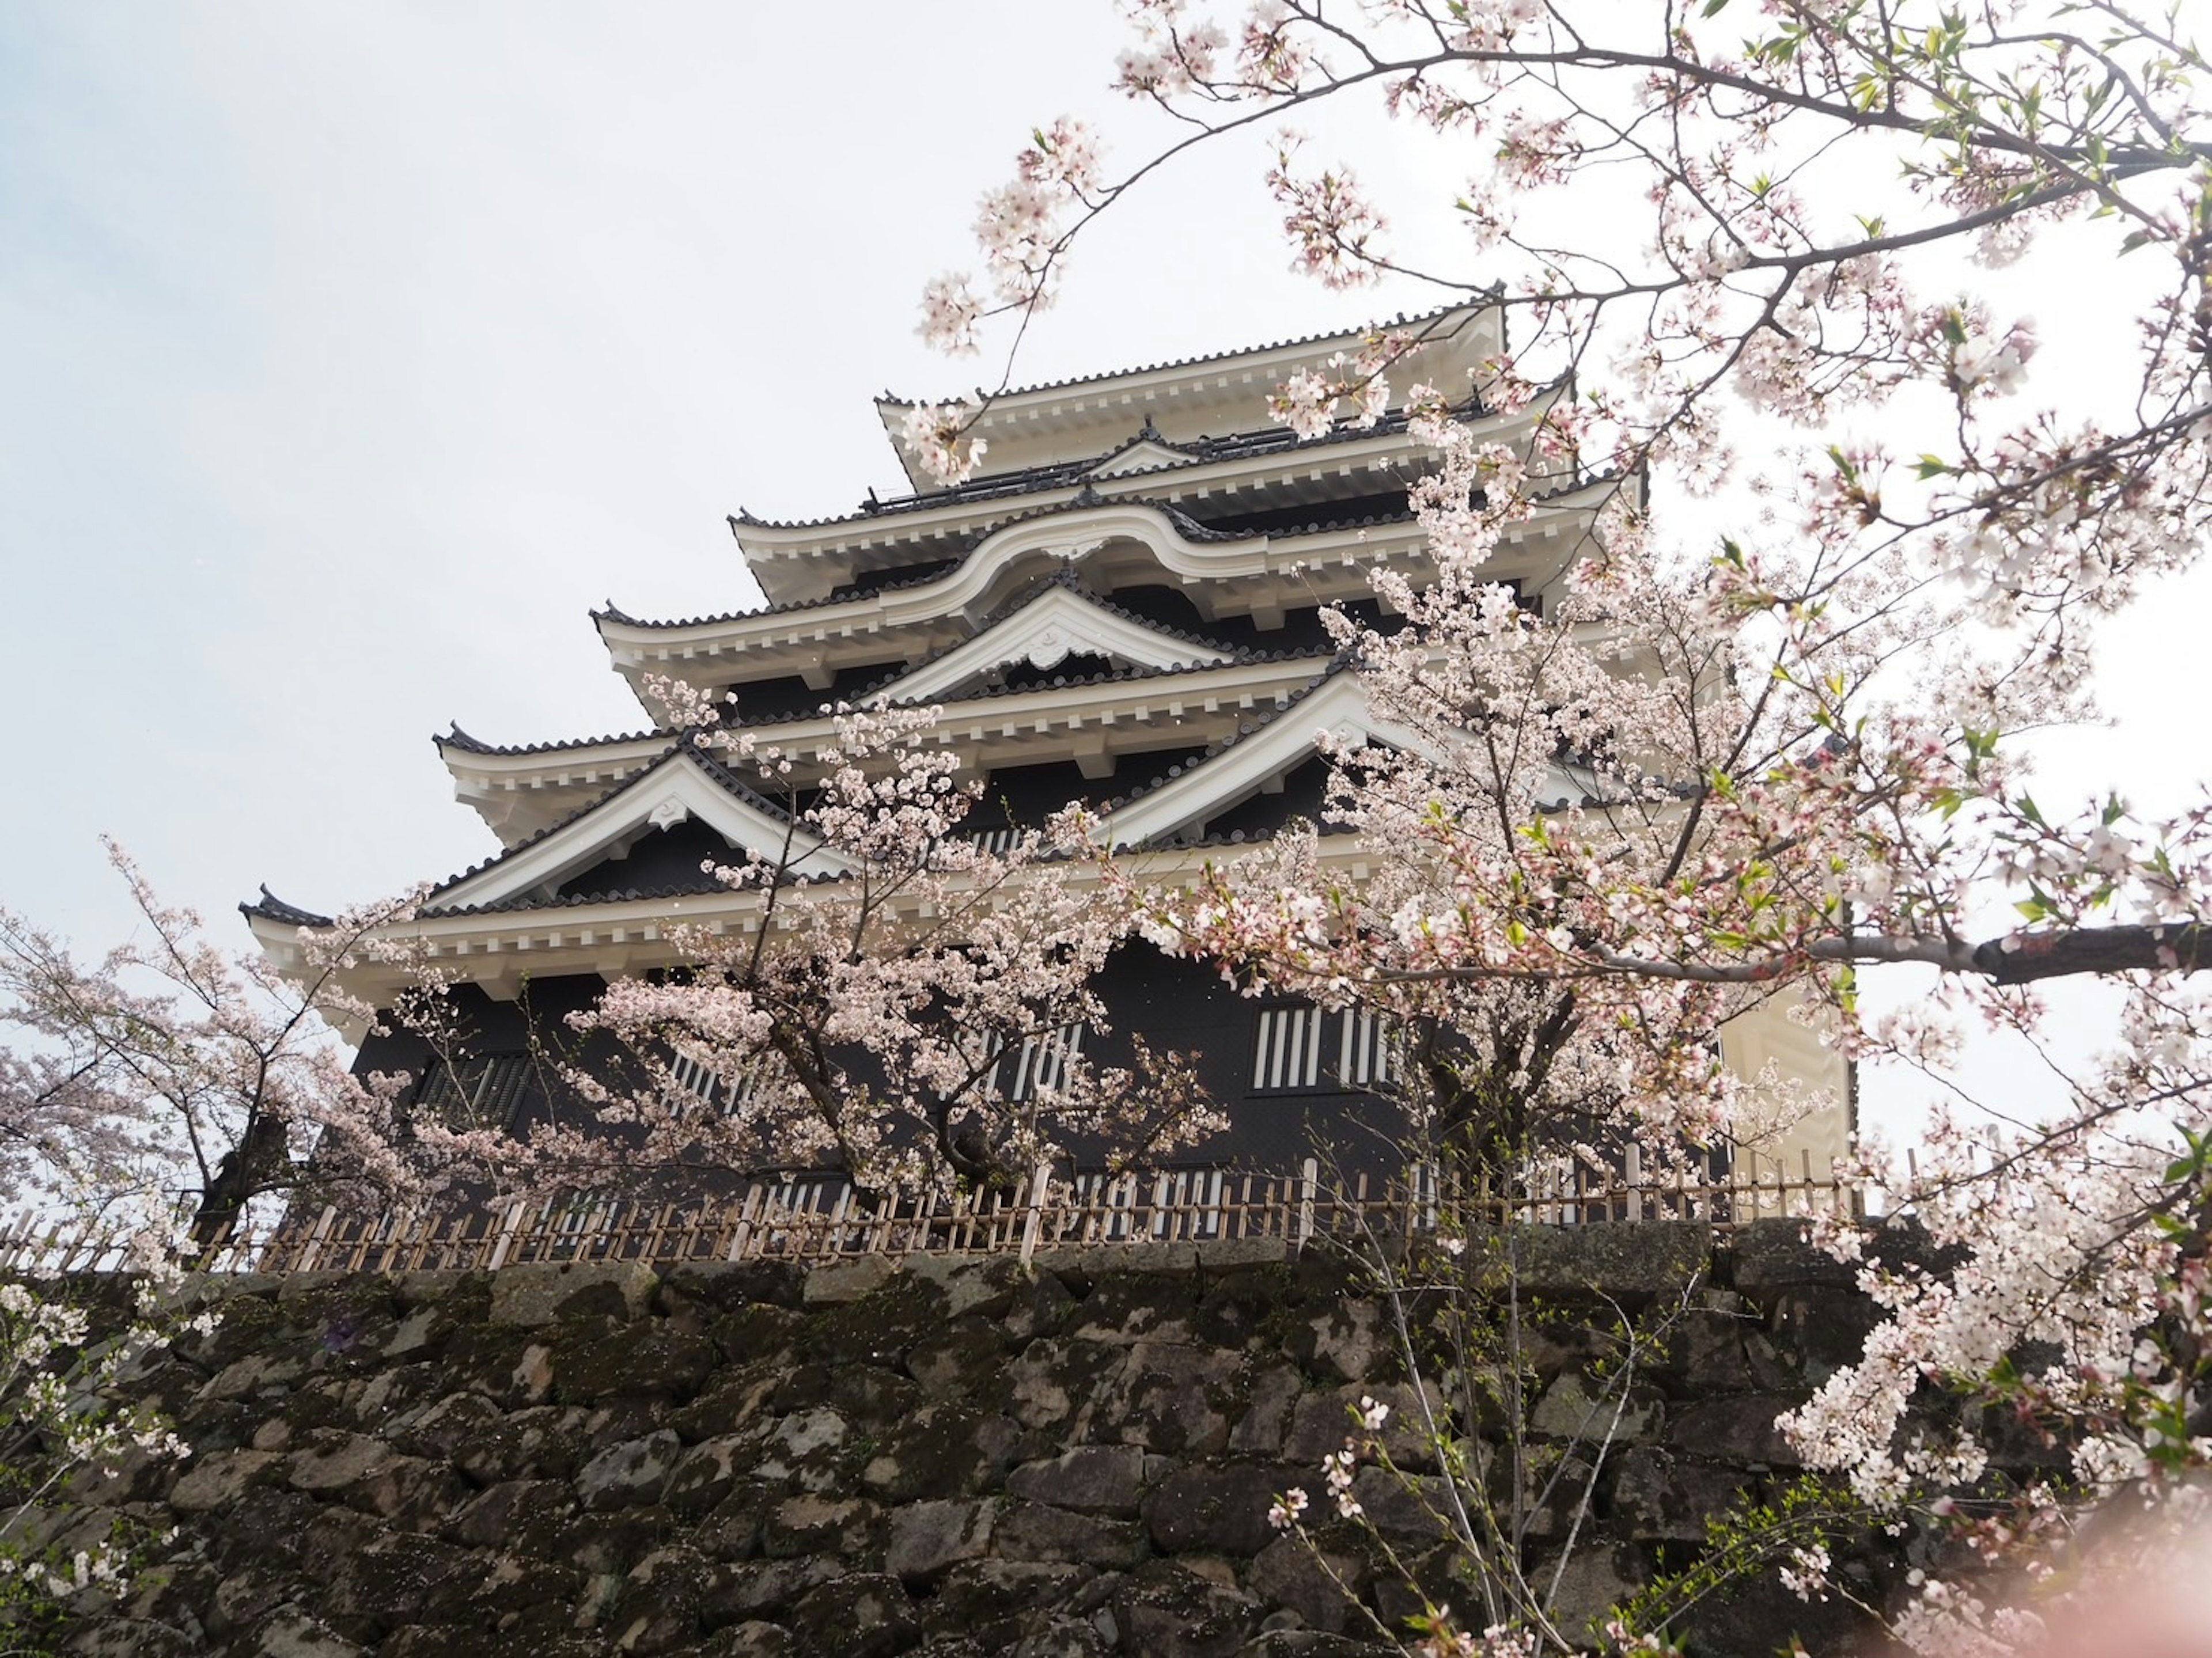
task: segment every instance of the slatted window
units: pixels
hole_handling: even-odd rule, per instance
[[[1076,1021],[1044,1033],[1024,1037],[1018,1047],[1001,1046],[987,1084],[988,1090],[1011,1102],[1024,1102],[1041,1092],[1059,1089],[1066,1084],[1071,1061],[1079,1057],[1086,1029],[1085,1022]]]
[[[1345,1087],[1363,1088],[1389,1083],[1392,1078],[1392,1034],[1389,1020],[1369,1011],[1352,1007],[1334,1016],[1340,1029],[1336,1077]]]
[[[434,1063],[418,1095],[418,1108],[449,1127],[510,1127],[524,1102],[531,1077],[531,1057],[526,1051]]]
[[[1251,1074],[1253,1092],[1370,1088],[1388,1083],[1392,1077],[1391,1029],[1388,1019],[1358,1007],[1329,1012],[1303,1002],[1263,1005],[1257,1017]]]
[[[678,1050],[670,1064],[671,1078],[678,1087],[709,1108],[727,1115],[753,1098],[769,1060],[758,1059],[737,1073],[724,1075],[695,1055]]]
[[[1255,1092],[1313,1089],[1320,1085],[1324,1015],[1320,1009],[1304,1004],[1286,1004],[1261,1008],[1258,1019],[1252,1076]]]
[[[1018,826],[971,831],[964,838],[984,853],[1003,857],[1012,851],[1023,832]]]

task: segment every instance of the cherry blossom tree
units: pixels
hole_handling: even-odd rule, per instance
[[[331,1026],[374,1017],[339,985],[354,953],[373,948],[411,912],[412,899],[368,906],[302,932],[303,966],[290,977],[258,956],[234,955],[210,943],[198,914],[165,904],[128,856],[111,843],[110,859],[129,886],[143,931],[94,963],[81,963],[64,942],[11,912],[0,911],[0,1023],[11,1039],[0,1051],[0,1179],[27,1200],[96,1215],[122,1199],[155,1193],[187,1206],[189,1234],[202,1248],[216,1243],[256,1199],[323,1185],[411,1194],[448,1177],[462,1140],[438,1125],[412,1125],[402,1108],[410,1077],[351,1075]]]
[[[1086,828],[1080,811],[997,850],[961,828],[982,786],[957,779],[957,757],[933,741],[933,710],[836,711],[836,743],[798,765],[793,756],[719,726],[717,708],[665,682],[657,688],[700,745],[744,776],[787,825],[782,840],[709,868],[721,887],[748,900],[735,923],[670,928],[680,969],[616,982],[574,1025],[620,1041],[622,1060],[572,1069],[568,1080],[597,1108],[597,1123],[541,1131],[532,1143],[539,1167],[572,1181],[635,1177],[669,1167],[841,1170],[866,1194],[1003,1188],[1080,1145],[1116,1159],[1138,1159],[1200,1140],[1222,1125],[1185,1063],[1136,1044],[1129,1066],[1101,1066],[1092,1058],[1110,1030],[1092,981],[1131,929],[1122,908],[1099,904],[1091,870],[1063,855]]]
[[[0,919],[0,1178],[25,1224],[52,1225],[65,1237],[75,1274],[58,1277],[36,1258],[0,1284],[0,1644],[39,1651],[80,1599],[128,1594],[148,1536],[94,1514],[82,1495],[125,1467],[190,1455],[160,1414],[130,1397],[132,1366],[183,1331],[212,1323],[179,1292],[183,1273],[232,1241],[257,1200],[284,1200],[311,1188],[410,1201],[469,1171],[470,1137],[407,1121],[405,1076],[355,1078],[327,1023],[368,1017],[337,985],[351,957],[411,912],[412,900],[368,908],[306,932],[297,977],[211,945],[197,915],[163,903],[131,859],[111,843],[110,859],[130,888],[142,928],[94,963],[81,963],[61,940],[9,911]]]
[[[2208,806],[2139,815],[2123,780],[2075,811],[2028,793],[2025,735],[2093,714],[2098,624],[2197,558],[2212,457],[2212,143],[2182,11],[2088,3],[1505,0],[1126,1],[1134,38],[1115,76],[1155,133],[1117,174],[1090,125],[1043,125],[978,216],[984,271],[930,284],[922,331],[957,352],[1006,326],[1011,355],[1092,222],[1193,149],[1263,136],[1261,170],[1298,265],[1340,289],[1390,276],[1504,307],[1513,345],[1460,386],[1421,379],[1423,337],[1466,313],[1403,326],[1277,390],[1276,416],[1304,437],[1405,406],[1431,458],[1411,492],[1437,568],[1425,586],[1380,578],[1401,629],[1335,626],[1382,709],[1423,742],[1340,754],[1329,812],[1403,852],[1359,892],[1328,889],[1297,835],[1186,892],[1124,884],[1152,938],[1267,983],[1382,1008],[1428,1050],[1425,1127],[1498,1167],[1577,1120],[1663,1150],[1735,1134],[1774,1104],[1713,1059],[1715,1028],[1749,995],[1799,996],[1850,1055],[1941,1071],[1976,1024],[2043,1038],[2045,981],[2104,975],[2125,998],[2108,1053],[2086,1067],[2047,1048],[2048,1097],[1939,1114],[1907,1167],[1869,1144],[1863,1169],[1960,1263],[1941,1276],[1890,1260],[1881,1233],[1827,1228],[1891,1312],[1865,1351],[1789,1423],[1803,1455],[1881,1510],[1936,1521],[2026,1577],[2007,1587],[1934,1576],[1893,1626],[1917,1650],[2025,1651],[2065,1592],[2165,1554],[2197,1521],[2211,1444],[2203,1281],[2211,1206],[2206,1005],[2190,977],[2206,957]],[[1364,99],[1461,167],[1464,258],[1399,253],[1375,193],[1285,124]],[[2139,295],[2131,333],[2061,397],[2033,376],[2038,351],[2101,313],[2096,297],[2068,292],[2035,321],[2000,307],[1998,272],[2060,234]],[[1488,574],[1514,525],[1566,482],[1598,501],[1550,614],[1529,616]],[[2072,1459],[2065,1489],[1996,1484],[1972,1412],[1941,1431],[1911,1408],[1948,1388],[2051,1432]],[[973,466],[967,404],[917,411],[913,435],[947,478]],[[1510,1619],[1485,1635],[1436,1628],[1424,1651],[1559,1651],[1559,1634]],[[1934,993],[1880,1014],[1861,999],[1866,971],[1901,963],[1936,969]],[[1472,392],[1483,411],[1530,413],[1534,439],[1501,446],[1449,416]],[[1790,1567],[1806,1593],[1830,1592],[1811,1550]],[[1564,804],[1544,780],[1564,768],[1582,786]]]

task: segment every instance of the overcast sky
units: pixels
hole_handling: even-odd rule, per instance
[[[723,519],[742,505],[773,517],[830,514],[901,483],[870,399],[963,390],[982,370],[932,356],[912,334],[922,281],[968,258],[974,203],[1042,118],[1100,105],[1118,35],[1104,4],[532,5],[13,4],[0,11],[0,531],[8,550],[6,901],[91,944],[112,938],[126,920],[95,837],[119,836],[167,891],[215,914],[267,883],[294,902],[331,907],[458,870],[495,844],[452,793],[428,738],[450,719],[502,743],[636,728],[642,716],[611,671],[585,613],[605,598],[646,616],[726,609],[755,599]],[[1246,153],[1135,209],[1086,258],[1020,372],[1041,379],[1326,328],[1430,295],[1334,297],[1288,273]]]
[[[162,887],[246,940],[225,911],[264,881],[290,902],[331,908],[459,870],[496,844],[452,792],[428,738],[452,719],[499,743],[627,730],[643,724],[586,617],[604,599],[644,616],[719,610],[754,602],[724,515],[823,516],[902,486],[870,398],[956,392],[988,369],[933,357],[912,334],[921,282],[969,258],[972,208],[1036,123],[1064,110],[1118,115],[1103,87],[1121,34],[1105,0],[756,5],[112,3],[18,0],[0,10],[0,525],[11,638],[0,662],[9,795],[2,901],[94,946],[114,940],[129,919],[95,837],[113,833]],[[1410,286],[1334,296],[1291,273],[1247,147],[1183,171],[1099,228],[1017,374],[1031,380],[1258,343],[1437,302]],[[2111,697],[2124,729],[2075,742],[2063,781],[2111,776],[2155,793],[2201,770],[2196,718],[2163,683],[2199,650],[2203,606],[2187,597],[2148,608],[2113,655]],[[1431,156],[1406,153],[1402,184],[1443,185]],[[2083,270],[2055,302],[2079,307],[2106,275]]]

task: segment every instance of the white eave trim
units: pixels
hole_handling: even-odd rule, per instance
[[[707,651],[746,651],[838,638],[845,633],[878,633],[932,623],[985,600],[996,578],[1011,562],[1042,551],[1073,564],[1113,540],[1133,540],[1149,548],[1168,574],[1191,584],[1280,573],[1292,562],[1316,562],[1321,550],[1340,543],[1364,563],[1381,563],[1387,547],[1424,538],[1419,523],[1297,537],[1296,553],[1272,553],[1270,537],[1262,533],[1233,541],[1189,541],[1164,511],[1148,505],[1107,501],[1093,507],[1009,524],[981,541],[958,567],[932,581],[817,608],[760,612],[682,628],[643,627],[602,617],[599,629],[618,667],[682,664]]]
[[[1073,653],[1107,657],[1121,665],[1160,670],[1216,666],[1231,659],[1227,653],[1170,635],[1104,608],[1089,598],[1064,587],[1054,587],[944,655],[881,688],[870,702],[914,701],[940,696],[989,671],[1024,660],[1046,671]]]
[[[736,847],[772,853],[792,837],[792,864],[797,872],[811,875],[841,874],[853,867],[849,860],[805,830],[729,792],[703,771],[696,760],[684,754],[598,804],[560,828],[436,896],[431,902],[439,909],[496,904],[562,881],[599,861],[636,832],[698,817]]]
[[[1114,850],[1133,849],[1233,809],[1271,780],[1295,768],[1317,750],[1323,732],[1349,747],[1366,744],[1437,756],[1436,744],[1422,733],[1377,717],[1358,675],[1343,672],[1259,731],[1108,816],[1101,827],[1102,836]],[[1542,799],[1546,805],[1564,804],[1585,792],[1569,774],[1554,766]]]

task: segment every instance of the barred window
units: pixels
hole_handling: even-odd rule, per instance
[[[1253,1092],[1368,1088],[1389,1082],[1392,1075],[1391,1031],[1388,1019],[1357,1007],[1330,1013],[1307,1003],[1284,1003],[1262,1006],[1257,1017],[1251,1074]]]
[[[1366,1010],[1350,1007],[1334,1017],[1340,1026],[1336,1076],[1346,1087],[1367,1087],[1392,1081],[1392,1034],[1389,1019]]]
[[[1252,1075],[1255,1091],[1309,1090],[1320,1085],[1323,1014],[1320,1009],[1306,1004],[1289,1004],[1262,1008],[1259,1014]]]
[[[531,1077],[531,1057],[527,1052],[512,1052],[453,1061],[434,1060],[417,1097],[418,1108],[451,1128],[510,1127],[526,1097]]]
[[[986,1084],[988,1091],[1015,1102],[1024,1102],[1040,1092],[1058,1089],[1066,1083],[1070,1062],[1079,1057],[1086,1028],[1085,1021],[1076,1021],[1042,1034],[1024,1036],[1018,1048],[1008,1047],[994,1035],[993,1047],[999,1052]]]
[[[757,1059],[738,1072],[726,1076],[695,1055],[678,1049],[670,1065],[671,1078],[677,1087],[710,1108],[726,1114],[751,1102],[769,1062],[765,1058]]]
[[[964,838],[984,853],[1002,857],[1010,853],[1024,831],[1018,825],[969,831]]]

